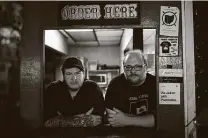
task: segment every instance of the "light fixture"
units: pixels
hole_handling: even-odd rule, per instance
[[[67,29],[64,31],[69,32],[80,32],[89,31],[93,31],[93,29]]]

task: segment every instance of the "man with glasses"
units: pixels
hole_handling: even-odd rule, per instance
[[[104,100],[102,92],[99,86],[95,82],[85,79],[84,68],[82,62],[78,58],[74,57],[70,57],[65,60],[61,69],[63,76],[63,81],[57,81],[50,83],[46,90],[44,100],[44,115],[45,127],[81,127],[96,126],[101,124],[105,109],[104,104]]]
[[[147,61],[144,55],[141,50],[131,50],[133,51],[128,51],[125,55],[123,62],[124,72],[118,76],[112,79],[108,87],[105,98],[106,107],[108,119],[109,124],[114,127],[134,126],[135,127],[155,128],[156,116],[155,118],[156,112],[156,104],[157,106],[156,97],[156,80],[155,76],[153,76],[147,73]]]

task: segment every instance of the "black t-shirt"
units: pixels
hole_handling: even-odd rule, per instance
[[[170,51],[170,49],[171,43],[167,41],[165,41],[161,43],[162,49],[162,53],[169,53]]]
[[[92,113],[92,114],[99,115],[103,116],[105,107],[104,100],[102,92],[100,88],[94,81],[86,80],[85,80],[82,86],[78,92],[74,99],[73,100],[68,90],[68,88],[65,82],[59,81],[52,82],[47,88],[44,96],[44,119],[46,120],[59,114],[56,113],[58,112],[65,116],[73,116],[73,115],[86,113],[88,111],[93,107],[94,109]]]
[[[156,77],[149,74],[148,73],[145,81],[142,85],[138,86],[132,86],[126,79],[123,73],[113,79],[110,83],[107,90],[105,98],[105,101],[106,107],[111,109],[114,107],[122,111],[122,112],[137,115],[142,115],[151,114],[156,115],[157,100],[156,91],[157,93],[156,86]]]

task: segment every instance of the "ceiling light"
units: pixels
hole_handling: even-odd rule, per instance
[[[93,31],[93,29],[67,29],[64,31],[71,32],[80,32],[89,31]]]

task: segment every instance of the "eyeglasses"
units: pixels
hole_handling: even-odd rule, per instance
[[[126,71],[131,71],[133,68],[135,71],[139,71],[142,70],[145,65],[145,64],[141,65],[135,65],[133,66],[129,65],[125,65],[124,68]]]

